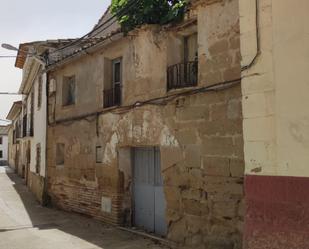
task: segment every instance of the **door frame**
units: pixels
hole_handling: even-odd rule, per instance
[[[132,181],[131,186],[131,227],[135,227],[135,198],[134,187],[135,183],[134,179],[135,157],[135,149],[142,148],[151,148],[155,150],[157,148],[161,156],[161,149],[160,145],[154,145],[149,146],[149,145],[144,146],[140,145],[142,146],[134,146],[130,148],[131,160],[131,177]],[[162,165],[161,163],[162,161],[160,156],[161,173],[162,175]],[[168,235],[166,234],[167,235],[163,236],[157,235],[161,237],[165,237]],[[164,181],[162,177],[163,185],[164,188]]]

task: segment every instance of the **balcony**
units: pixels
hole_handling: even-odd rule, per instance
[[[198,72],[198,61],[191,61],[189,62],[181,63],[173,65],[168,67],[167,72],[167,90],[183,88],[188,87],[192,87],[197,86]]]
[[[115,85],[115,87],[111,89],[103,91],[103,107],[106,108],[115,106],[119,106],[121,103],[121,86],[119,85]]]

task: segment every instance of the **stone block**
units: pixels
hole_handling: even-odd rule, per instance
[[[234,152],[234,148],[233,139],[230,137],[204,137],[202,141],[202,152],[204,155],[215,156],[233,156]]]
[[[167,201],[172,200],[180,200],[181,196],[179,187],[171,186],[165,186],[164,189],[165,197]]]
[[[210,176],[230,176],[229,158],[215,157],[203,157],[202,162],[202,167],[207,175]]]
[[[211,121],[215,121],[219,120],[223,121],[227,119],[227,103],[225,102],[222,103],[214,104],[210,106],[210,119]]]
[[[196,144],[197,142],[197,133],[193,126],[191,129],[185,130],[183,130],[176,132],[176,137],[178,141],[179,141],[181,145]]]
[[[201,168],[201,146],[196,144],[194,145],[189,145],[185,147],[185,166],[188,168]]]
[[[234,145],[234,156],[238,158],[239,159],[243,159],[244,157],[244,139],[242,135],[237,135],[239,136],[235,136],[233,137]]]
[[[203,232],[203,234],[207,234],[208,230],[210,225],[208,225],[208,215],[204,216],[185,215],[185,217],[187,225],[187,229],[190,234],[196,234],[200,232]]]
[[[190,235],[190,236],[186,238],[185,243],[186,245],[190,246],[194,246],[195,249],[196,247],[197,246],[201,246],[201,248],[205,248],[204,247],[200,245],[203,243],[203,235],[199,233],[198,234]]]
[[[166,209],[166,216],[167,222],[168,224],[176,221],[180,220],[182,216],[177,210],[173,209]]]
[[[209,109],[204,106],[189,106],[191,107],[178,108],[176,114],[177,119],[180,121],[198,120],[201,119],[208,119],[209,115]]]
[[[236,159],[232,158],[234,159],[230,159],[230,172],[232,177],[243,177],[245,172],[245,163],[243,159]]]
[[[189,186],[190,180],[188,173],[183,168],[178,165],[176,165],[163,172],[163,178],[165,187],[166,186],[170,186],[181,187],[181,188]]]
[[[200,169],[192,168],[194,169],[190,169],[189,173],[187,179],[188,177],[189,182],[188,186],[190,186],[190,188],[197,189],[204,189],[205,183],[205,177],[204,172]]]
[[[198,124],[197,128],[200,135],[201,136],[205,135],[210,136],[226,136],[231,135],[229,136],[237,135],[242,133],[242,119],[238,119],[232,120],[226,119],[224,120],[208,121]]]
[[[241,100],[239,99],[230,99],[232,100],[228,101],[227,110],[227,118],[233,120],[237,119],[241,119],[242,117],[242,109]]]
[[[161,168],[163,171],[178,163],[179,162],[183,161],[183,154],[180,148],[178,147],[171,147],[164,146],[163,148],[162,146],[160,150],[161,154]]]
[[[180,243],[184,243],[186,235],[187,235],[187,229],[186,222],[184,218],[181,219],[175,222],[172,222],[169,228],[169,232],[167,237],[171,240]]]
[[[228,51],[228,47],[229,45],[228,40],[221,40],[219,41],[218,41],[209,47],[209,51],[211,55],[214,55],[226,52]]]
[[[201,80],[206,82],[206,85],[210,85],[219,83],[223,81],[223,77],[221,72],[219,71],[215,72],[210,72],[206,74],[201,72],[200,74],[200,78]]]
[[[204,187],[208,194],[209,199],[211,197],[210,194],[212,193],[229,194],[231,195],[242,196],[244,191],[243,188],[243,179],[241,178],[222,177],[220,176],[206,176],[204,180],[205,184]]]
[[[238,205],[236,201],[230,200],[229,201],[225,201],[215,202],[213,204],[212,211],[212,215],[213,213],[214,217],[227,219],[231,219],[237,216],[237,209]]]
[[[181,192],[181,194],[182,198],[187,199],[189,199],[201,201],[206,201],[207,199],[207,193],[202,189],[197,189],[189,188],[191,189],[186,189]]]
[[[203,202],[195,200],[187,199],[185,199],[181,202],[183,202],[184,210],[185,213],[191,215],[199,216],[203,216],[207,214],[208,214],[209,211],[208,207],[208,203],[207,202]]]

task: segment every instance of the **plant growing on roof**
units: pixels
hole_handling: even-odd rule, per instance
[[[112,0],[111,9],[111,13],[115,15],[122,27],[125,32],[129,31],[141,25],[146,24],[161,24],[161,25],[173,22],[176,22],[182,19],[187,5],[189,0]]]

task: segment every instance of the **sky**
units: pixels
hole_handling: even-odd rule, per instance
[[[90,31],[104,13],[111,1],[109,0],[27,0],[0,0],[0,44],[5,43],[11,44],[17,47],[21,43],[42,40],[65,38],[77,38],[82,36]],[[22,70],[14,67],[15,62],[15,58],[6,59],[0,58],[0,92],[18,92],[19,86],[21,82]],[[22,98],[20,96],[8,95],[0,95],[0,118],[0,124],[6,124],[1,119],[5,119],[10,108],[13,102]],[[10,51],[0,48],[0,56],[7,55],[16,55],[16,52]]]

